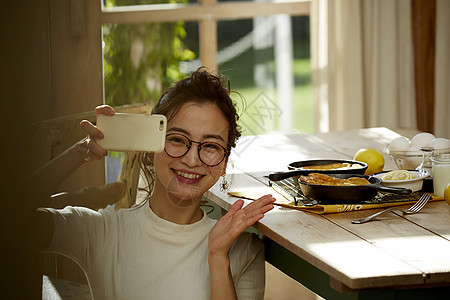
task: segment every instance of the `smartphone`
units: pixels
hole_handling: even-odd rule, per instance
[[[149,152],[161,152],[164,150],[167,124],[167,118],[163,115],[150,115],[142,114],[116,113],[115,115],[109,116],[101,114],[97,116],[97,121],[96,126],[104,133],[104,138],[97,140],[98,144],[106,150],[123,152],[126,151]]]

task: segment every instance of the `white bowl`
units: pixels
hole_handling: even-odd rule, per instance
[[[374,176],[382,180],[382,184],[382,185],[390,187],[395,187],[408,188],[412,190],[414,192],[421,190],[423,185],[423,180],[429,176],[430,175],[428,171],[422,170],[407,170],[412,173],[414,177],[415,178],[407,180],[385,181],[381,179],[382,175],[383,175],[389,171],[380,172],[373,175]]]

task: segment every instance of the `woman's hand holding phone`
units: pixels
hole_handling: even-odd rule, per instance
[[[96,126],[87,120],[82,121],[80,125],[82,129],[86,132],[88,136],[83,142],[87,150],[87,156],[86,161],[101,159],[107,155],[107,151],[125,151],[148,152],[162,152],[164,149],[167,124],[166,116],[160,115],[131,114],[123,113],[115,113],[114,109],[107,105],[102,105],[95,109],[97,120]]]
[[[87,156],[85,159],[85,161],[99,160],[107,156],[108,152],[98,144],[97,139],[101,140],[105,137],[102,131],[89,121],[83,120],[80,124],[81,129],[87,133],[87,137],[82,141],[85,147],[87,152]],[[103,114],[107,116],[114,116],[115,112],[113,108],[107,105],[100,105],[102,106],[97,106],[95,110],[96,116]]]

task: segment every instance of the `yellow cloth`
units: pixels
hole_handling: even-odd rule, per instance
[[[276,199],[275,204],[281,206],[299,210],[306,211],[318,214],[337,213],[358,210],[370,209],[404,205],[415,203],[416,201],[393,202],[374,204],[335,204],[319,204],[311,206],[305,206],[301,203],[299,201],[297,206],[291,198],[283,195],[271,187],[261,187],[252,189],[240,191],[230,191],[228,194],[235,197],[248,199],[251,200],[255,200],[266,194],[271,194]],[[443,197],[437,197],[433,196],[429,201],[434,201],[443,200]]]

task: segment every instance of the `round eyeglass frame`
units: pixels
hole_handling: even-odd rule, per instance
[[[170,133],[166,135],[166,139],[170,136],[174,135],[178,135],[181,136],[186,139],[189,143],[187,146],[186,150],[182,155],[176,156],[169,154],[165,146],[164,149],[165,153],[169,156],[173,158],[179,158],[184,156],[189,152],[192,147],[193,143],[194,143],[198,144],[197,151],[198,156],[201,162],[206,165],[212,167],[216,166],[223,162],[225,158],[229,153],[225,147],[215,142],[210,142],[208,141],[204,142],[200,142],[192,140],[190,138],[183,134],[179,133]],[[201,157],[200,151],[201,151],[203,145],[205,145],[206,144],[212,144],[216,145],[220,147],[224,150],[224,154],[220,161],[218,163],[214,164],[208,164],[203,161]]]

